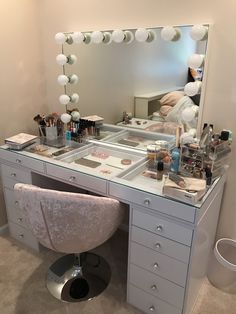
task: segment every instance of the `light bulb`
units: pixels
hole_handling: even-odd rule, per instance
[[[57,79],[58,83],[63,86],[67,85],[69,81],[69,78],[65,75],[59,75]]]
[[[61,95],[60,94],[59,101],[62,105],[67,105],[70,101],[71,100],[69,96],[65,94]]]
[[[57,44],[65,44],[67,38],[65,34],[61,32],[57,33],[55,36],[55,40]]]
[[[156,37],[156,35],[154,31],[145,29],[146,28],[140,28],[136,30],[135,35],[136,40],[140,42],[149,42],[153,41]]]
[[[195,112],[192,107],[188,107],[183,110],[181,115],[183,120],[186,122],[189,122],[193,120],[195,116]]]
[[[103,42],[106,44],[110,44],[112,42],[112,38],[111,33],[107,32],[105,32],[103,33],[104,37]]]
[[[73,84],[77,84],[79,79],[79,78],[76,74],[72,74],[72,75],[68,77],[69,81],[69,83]]]
[[[80,113],[79,112],[75,110],[76,111],[72,111],[71,114],[72,120],[77,122],[78,121],[80,120]]]
[[[79,99],[79,95],[77,93],[73,93],[70,98],[70,101],[73,103],[78,103]]]
[[[181,34],[180,30],[172,26],[165,26],[167,27],[163,27],[161,31],[161,36],[163,40],[168,41],[175,41],[179,40],[179,39],[181,35]]]
[[[91,38],[91,42],[97,44],[102,43],[104,39],[104,36],[102,32],[100,31],[94,31],[93,33],[92,31]]]
[[[68,64],[70,64],[71,65],[76,63],[77,61],[77,57],[75,55],[71,54],[70,56],[69,54],[67,58],[68,62],[67,60]]]
[[[190,33],[190,35],[193,40],[197,41],[201,41],[207,39],[208,31],[208,27],[207,27],[203,25],[195,25],[191,28]]]
[[[55,35],[55,39],[57,43],[58,44],[62,44],[62,45],[66,43],[71,44],[73,43],[73,40],[71,35],[62,33],[60,33],[62,32],[58,33]]]
[[[72,32],[72,36],[71,34],[74,43],[79,44],[84,43],[82,42],[86,39],[85,38],[82,32],[74,32],[73,34]]]
[[[66,124],[70,122],[71,120],[71,115],[67,113],[63,113],[60,118],[61,118],[61,121]]]
[[[61,66],[65,65],[68,61],[68,58],[63,54],[59,54],[58,56],[57,54],[56,61],[58,65],[63,65]]]
[[[202,67],[204,63],[204,55],[198,54],[194,54],[190,56],[187,62],[188,66],[193,69],[197,69]]]
[[[127,30],[125,32],[124,30],[125,37],[124,38],[124,42],[128,44],[132,42],[134,40],[134,36],[132,32]]]
[[[117,29],[113,31],[111,37],[114,42],[119,43],[123,42],[123,41],[125,37],[125,35],[123,31],[119,29]]]
[[[196,95],[200,93],[201,89],[202,82],[200,81],[196,81],[194,82],[190,82],[185,85],[184,90],[184,91],[186,95],[191,97],[192,96]]]

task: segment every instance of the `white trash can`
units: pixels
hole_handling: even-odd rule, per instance
[[[232,293],[236,293],[236,241],[228,238],[222,238],[217,241],[215,245],[214,252],[209,265],[208,276],[209,281],[216,287],[226,292]]]

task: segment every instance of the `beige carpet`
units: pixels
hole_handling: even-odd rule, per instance
[[[51,251],[44,250],[39,254],[27,249],[7,235],[0,238],[0,314],[73,314],[77,313],[82,314],[138,314],[142,313],[126,303],[126,288],[125,284],[126,280],[127,240],[127,234],[119,230],[109,241],[97,249],[96,251],[108,260],[112,268],[113,274],[111,283],[103,294],[91,301],[72,304],[63,303],[53,298],[47,291],[45,284],[45,274],[49,266],[59,255]],[[229,294],[226,294],[206,283],[202,290],[193,314],[236,314],[236,297]]]

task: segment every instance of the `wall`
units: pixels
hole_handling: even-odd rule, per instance
[[[1,51],[0,66],[1,70],[0,81],[1,107],[0,112],[0,139],[1,143],[5,138],[21,131],[31,132],[36,132],[35,123],[32,118],[38,112],[45,111],[45,81],[43,77],[42,56],[40,41],[39,9],[37,0],[10,0],[0,1],[0,10],[1,14],[0,25]],[[3,202],[2,190],[0,187],[0,226],[6,224],[6,217]]]
[[[61,92],[61,88],[55,83],[56,77],[61,71],[55,63],[55,57],[58,52],[58,47],[54,42],[54,34],[60,31],[79,31],[124,28],[146,27],[150,26],[182,24],[214,23],[212,34],[211,51],[208,75],[208,79],[203,116],[204,121],[211,121],[217,129],[228,128],[236,132],[235,115],[236,95],[235,80],[236,66],[234,61],[236,53],[235,28],[235,18],[236,2],[232,0],[219,1],[221,0],[212,1],[198,0],[199,1],[177,0],[152,0],[140,1],[132,0],[128,1],[122,0],[118,1],[110,0],[88,0],[84,1],[72,0],[41,0],[41,19],[43,30],[44,58],[46,70],[48,102],[53,110],[60,111],[57,99]],[[234,192],[236,185],[236,163],[233,159],[224,195],[220,224],[217,235],[230,236],[236,238],[236,212],[234,208]],[[235,157],[235,145],[233,145],[233,154]]]

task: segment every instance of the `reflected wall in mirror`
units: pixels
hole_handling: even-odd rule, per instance
[[[61,33],[56,35],[56,41],[62,45],[62,54],[56,57],[58,64],[63,65],[63,75],[59,79],[59,83],[64,86],[64,96],[60,96],[60,102],[67,105],[67,109],[78,108],[82,116],[97,114],[103,117],[106,123],[116,123],[122,120],[124,111],[131,112],[134,117],[154,120],[148,130],[173,134],[172,125],[182,124],[185,131],[196,129],[199,124],[203,105],[203,94],[206,77],[204,68],[207,50],[207,34],[209,25],[189,25],[174,27],[161,27],[149,29],[147,33],[146,29],[130,29],[125,32],[110,31],[79,33]],[[138,127],[137,120],[133,119],[135,125],[129,124],[128,126]]]

